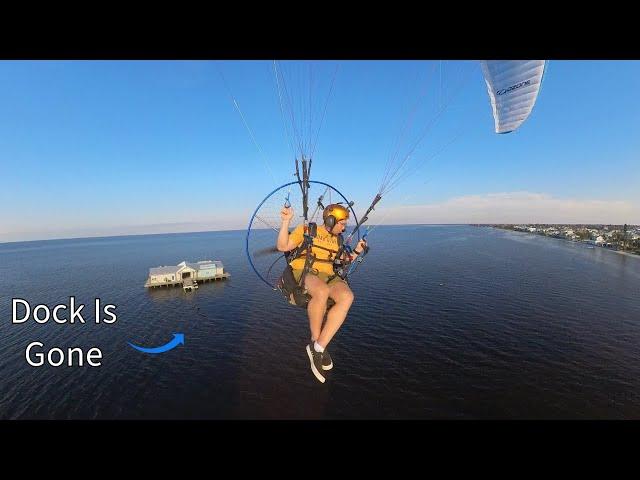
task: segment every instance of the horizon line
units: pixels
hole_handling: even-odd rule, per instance
[[[12,240],[6,241],[0,240],[0,245],[8,244],[55,241],[76,240],[81,240],[90,239],[94,240],[116,238],[167,235],[184,235],[202,233],[229,232],[235,232],[248,231],[244,229],[197,230],[186,232],[171,232],[130,234],[100,235],[93,236],[67,237],[49,238],[26,240]],[[377,225],[376,227],[419,226],[474,226],[478,225],[483,226],[506,225],[561,225],[584,226],[594,226],[598,225],[607,226],[623,226],[624,224],[588,223],[530,223],[526,222],[508,223],[445,223],[440,222],[436,223],[419,223],[389,224]],[[637,227],[640,225],[631,224],[625,224],[631,227]],[[268,230],[268,228],[264,228],[259,230]]]
[[[72,237],[64,237],[24,240],[14,240],[4,241],[0,240],[0,245],[15,243],[43,242],[50,241],[77,240],[91,239],[95,240],[102,239],[126,237],[154,236],[159,235],[184,235],[200,233],[233,232],[247,232],[246,228],[241,229],[231,229],[209,230],[198,230],[186,232],[171,232],[151,233],[129,234],[121,234],[92,236]],[[427,223],[413,223],[409,224],[392,224],[378,225],[378,227],[393,226],[416,226],[423,225],[436,226],[440,225],[447,226],[458,226],[473,225],[468,223],[435,223],[431,224]],[[257,228],[254,230],[269,230],[269,228]]]

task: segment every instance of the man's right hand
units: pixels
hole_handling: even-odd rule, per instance
[[[283,207],[280,213],[281,214],[281,218],[283,222],[289,222],[293,218],[294,212],[293,208],[291,207]]]

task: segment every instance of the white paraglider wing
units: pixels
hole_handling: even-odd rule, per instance
[[[481,64],[493,111],[496,133],[508,133],[517,129],[527,118],[532,110],[538,95],[545,67],[545,60],[503,60],[482,61]]]

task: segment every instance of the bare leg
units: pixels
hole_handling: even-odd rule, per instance
[[[329,295],[336,303],[330,310],[327,316],[327,320],[320,334],[316,341],[323,347],[327,346],[344,321],[354,299],[353,293],[346,282],[337,282],[329,287]]]
[[[320,337],[323,319],[326,312],[327,301],[329,296],[330,288],[325,282],[316,276],[308,273],[305,278],[305,285],[311,297],[307,307],[311,334],[312,338],[317,340]]]

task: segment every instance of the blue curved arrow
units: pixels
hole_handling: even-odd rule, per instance
[[[184,333],[173,333],[173,339],[164,345],[154,348],[150,348],[140,347],[131,343],[132,342],[127,342],[130,346],[140,351],[145,353],[156,354],[165,352],[174,348],[180,344],[184,344]]]

